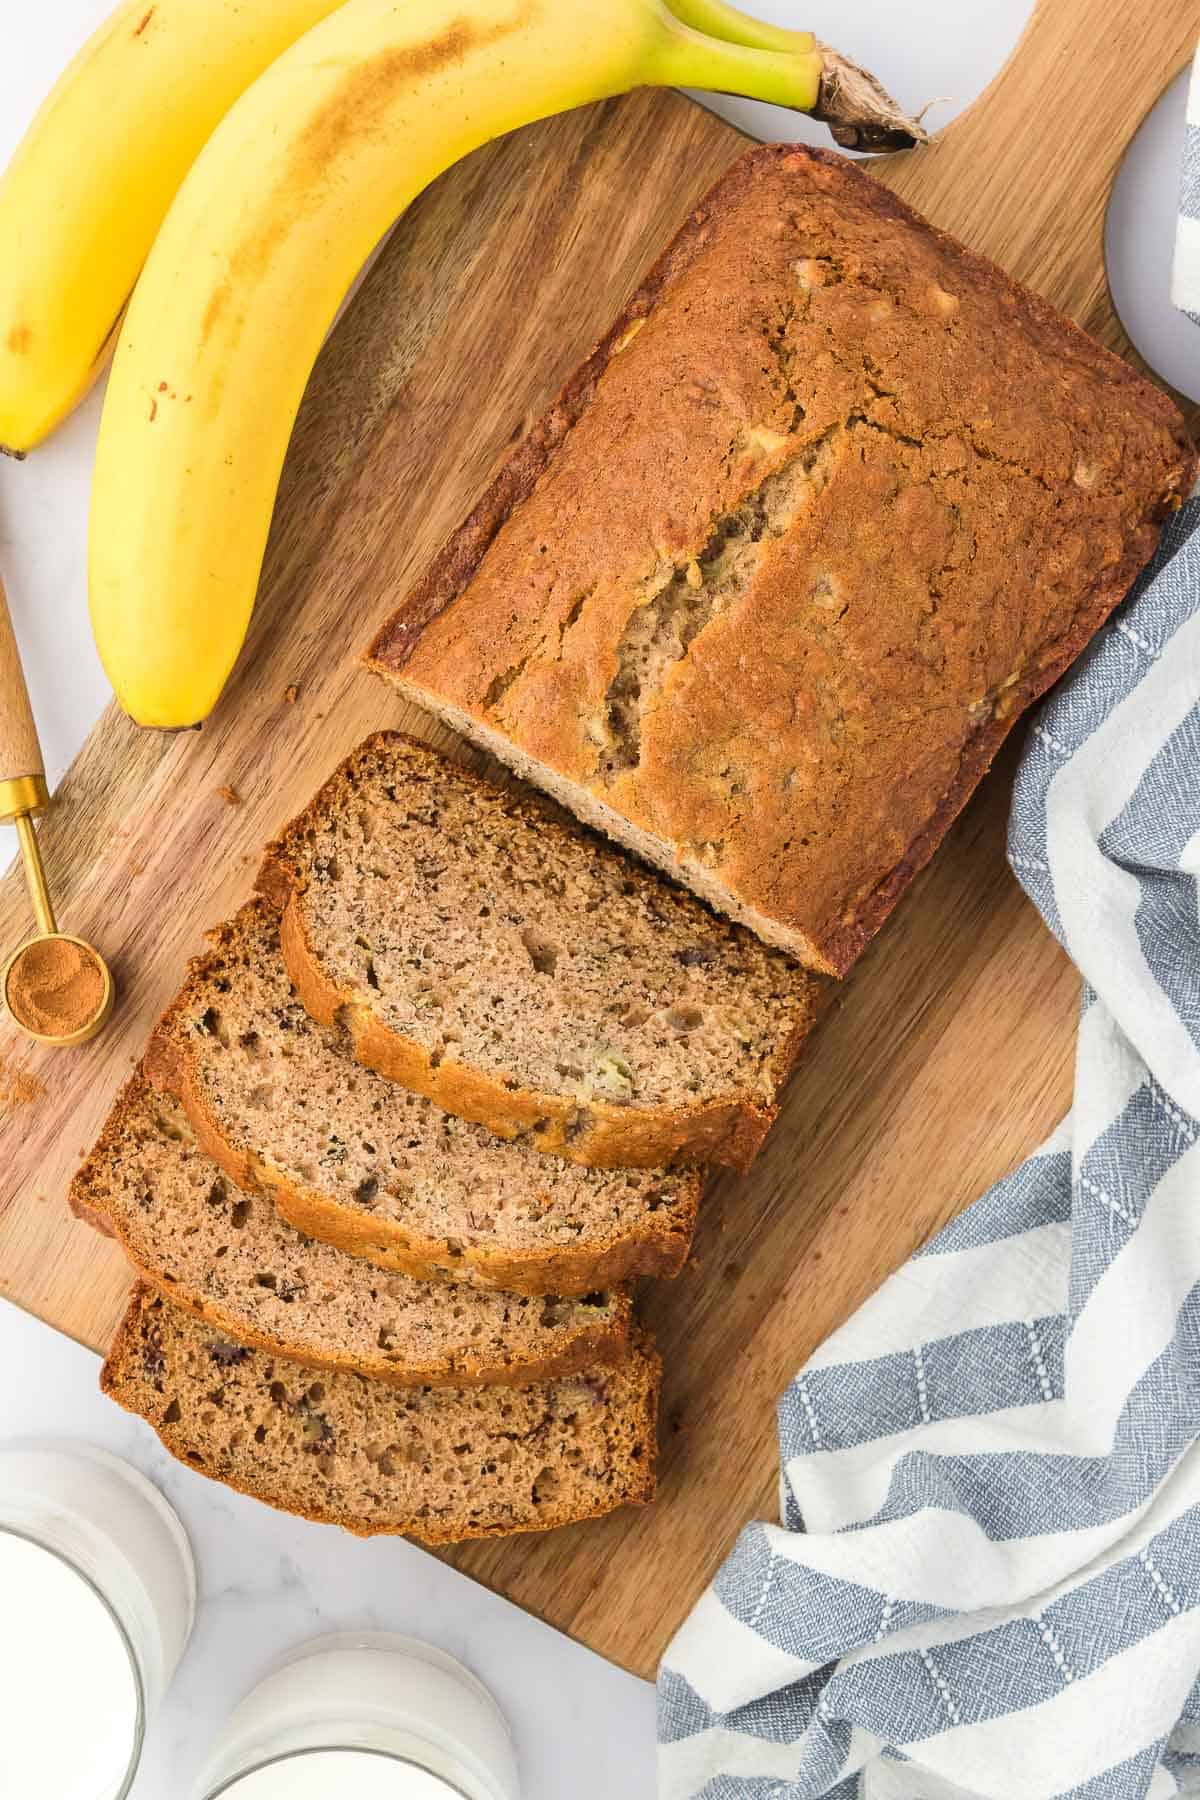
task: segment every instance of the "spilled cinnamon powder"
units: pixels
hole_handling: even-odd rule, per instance
[[[11,1108],[33,1104],[45,1094],[45,1083],[25,1069],[0,1056],[0,1109]]]
[[[46,1037],[67,1037],[84,1026],[97,1014],[104,996],[104,978],[97,959],[72,940],[57,936],[32,941],[12,965],[7,984],[7,1001],[16,1020],[27,1029]]]

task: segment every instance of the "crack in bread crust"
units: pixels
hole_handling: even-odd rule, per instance
[[[742,601],[771,542],[785,534],[802,508],[813,503],[827,480],[832,460],[829,446],[841,428],[835,426],[773,467],[770,474],[753,483],[735,509],[712,519],[704,543],[695,554],[645,578],[646,597],[632,608],[616,647],[616,671],[605,694],[603,719],[595,722],[590,734],[600,747],[594,772],[607,788],[641,761],[642,718],[651,712],[671,680],[673,666],[686,660],[710,626]],[[731,461],[742,447],[740,434],[730,444]]]

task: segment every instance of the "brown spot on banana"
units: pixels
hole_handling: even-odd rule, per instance
[[[206,343],[225,309],[229,296],[228,284],[222,284],[213,291],[207,304],[201,326],[201,344]]]
[[[381,52],[350,69],[322,107],[298,135],[290,153],[291,171],[280,185],[279,202],[268,225],[236,246],[229,256],[226,279],[211,292],[201,323],[200,344],[207,344],[240,284],[253,280],[266,267],[274,251],[293,227],[303,192],[355,137],[367,137],[376,129],[398,88],[462,61],[471,50],[491,44],[524,29],[539,10],[537,0],[522,0],[507,18],[484,28],[459,19],[429,41]]]
[[[538,9],[530,0],[526,0],[509,17],[485,28],[462,18],[426,42],[383,51],[350,70],[326,104],[299,135],[292,154],[301,174],[323,170],[350,138],[371,133],[398,88],[463,61],[471,50],[487,46],[523,29]]]
[[[18,324],[11,328],[6,341],[7,349],[14,354],[24,354],[29,350],[33,337],[32,328],[27,324]]]

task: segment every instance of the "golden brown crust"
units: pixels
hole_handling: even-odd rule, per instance
[[[1011,711],[992,719],[974,736],[959,761],[957,772],[926,824],[909,845],[900,860],[859,904],[854,919],[829,937],[827,947],[830,973],[845,974],[900,900],[917,874],[927,865],[989,768],[1020,715],[1060,678],[1124,596],[1155,546],[1129,548],[1118,565],[1093,591],[1088,624],[1035,673],[1012,689]]]
[[[298,1505],[286,1494],[259,1484],[240,1481],[228,1470],[207,1467],[188,1454],[187,1432],[141,1411],[122,1391],[123,1366],[135,1356],[142,1310],[150,1290],[144,1283],[135,1286],[100,1373],[101,1392],[151,1425],[166,1449],[186,1466],[238,1492],[284,1512],[319,1523],[336,1524],[357,1537],[405,1536],[433,1547],[472,1539],[521,1535],[553,1529],[599,1517],[621,1505],[646,1505],[653,1500],[656,1488],[655,1456],[652,1452],[641,1467],[641,1488],[624,1493],[616,1503],[584,1513],[548,1505],[537,1524],[442,1530],[411,1524],[405,1530],[398,1526],[368,1528],[349,1514],[319,1511]],[[645,1336],[640,1336],[635,1351],[645,1370],[639,1403],[647,1443],[656,1450],[656,1425],[661,1378],[661,1360]]]
[[[1035,295],[932,227],[841,157],[791,146],[762,146],[743,155],[693,215],[615,324],[367,651],[367,664],[539,779],[603,828],[605,806],[663,868],[704,880],[704,894],[817,969],[843,974],[940,841],[1020,713],[1064,671],[1153,552],[1162,520],[1192,482],[1197,462],[1172,402]],[[685,646],[651,694],[637,692],[641,732],[631,762],[606,767],[604,745],[630,612],[641,546],[654,545],[660,571],[703,558],[714,527],[803,453],[825,461],[804,509],[767,545],[745,596],[703,628],[700,653]],[[730,434],[766,425],[765,449]],[[800,262],[789,231],[810,246]]]
[[[645,1276],[672,1278],[686,1261],[695,1210],[688,1215],[687,1229],[667,1236],[648,1225],[638,1232],[627,1232],[603,1249],[590,1244],[580,1250],[567,1247],[536,1255],[497,1251],[481,1256],[473,1246],[466,1245],[456,1267],[468,1270],[480,1284],[523,1295],[551,1294],[574,1299],[594,1291],[609,1290]],[[424,1280],[446,1279],[446,1262],[432,1264],[430,1254],[445,1254],[444,1246],[413,1237],[395,1222],[351,1213],[332,1204],[327,1198],[281,1180],[269,1189],[282,1216],[297,1229],[378,1266]]]
[[[207,976],[205,957],[194,959],[179,993],[160,1019],[147,1047],[144,1066],[152,1085],[180,1101],[201,1149],[243,1192],[267,1194],[290,1226],[347,1253],[415,1279],[437,1281],[468,1274],[478,1284],[516,1294],[575,1298],[645,1277],[671,1278],[679,1273],[690,1249],[704,1181],[700,1168],[676,1171],[677,1196],[669,1220],[663,1212],[648,1215],[643,1227],[612,1239],[523,1251],[468,1241],[451,1255],[445,1240],[420,1235],[398,1220],[352,1211],[319,1189],[302,1187],[260,1154],[230,1142],[210,1104],[188,1048],[182,1022],[193,1013]],[[298,927],[300,949],[287,947],[299,913],[286,904],[279,931],[286,965],[306,1010],[318,1023],[329,1025],[346,1009],[304,946],[302,925]],[[420,1068],[391,1055],[392,1042],[406,1049],[406,1042],[380,1030],[369,1038],[365,1054],[359,1037],[352,1036],[360,1062],[413,1091],[426,1093],[446,1110],[472,1119],[463,1105],[451,1105],[414,1079]],[[627,1326],[610,1360],[624,1355]],[[271,867],[280,872],[286,865],[273,857]],[[218,942],[225,927],[209,935]]]
[[[633,1304],[628,1297],[613,1298],[617,1327],[599,1326],[578,1333],[564,1352],[551,1358],[514,1358],[503,1364],[487,1364],[477,1360],[422,1362],[411,1358],[402,1365],[382,1357],[375,1359],[315,1354],[309,1342],[259,1332],[239,1317],[164,1278],[161,1273],[146,1266],[124,1245],[133,1275],[191,1317],[208,1324],[230,1338],[253,1349],[330,1370],[358,1374],[395,1387],[481,1387],[512,1386],[581,1374],[592,1368],[617,1366],[627,1356]]]
[[[396,1386],[479,1386],[510,1385],[577,1374],[595,1366],[615,1366],[627,1356],[633,1323],[632,1296],[612,1293],[610,1320],[578,1333],[560,1355],[520,1359],[516,1353],[503,1364],[487,1363],[467,1352],[461,1360],[396,1363],[395,1354],[375,1358],[318,1354],[307,1340],[259,1332],[238,1314],[187,1288],[146,1263],[108,1212],[97,1189],[97,1174],[123,1139],[143,1073],[137,1071],[122,1088],[97,1141],[71,1183],[67,1200],[73,1214],[105,1235],[119,1240],[136,1277],[183,1311],[250,1347],[316,1366],[360,1374]],[[217,1132],[205,1132],[196,1122],[210,1117],[201,1101],[194,1116],[170,1082],[161,1083],[179,1098],[195,1131],[198,1145],[246,1192],[270,1192],[269,1184],[254,1179],[254,1172],[231,1151]],[[155,1059],[162,1077],[170,1070],[181,1070],[184,1084],[191,1080],[187,1059],[174,1056],[171,1038],[154,1040]],[[280,1206],[281,1216],[300,1231],[305,1227]],[[404,1274],[421,1274],[397,1261],[387,1265]],[[213,1153],[216,1148],[229,1152],[225,1160]],[[149,1054],[142,1068],[149,1076]]]
[[[778,1109],[742,1102],[710,1103],[691,1108],[629,1107],[595,1098],[582,1107],[573,1099],[529,1089],[509,1089],[502,1080],[446,1057],[435,1068],[427,1048],[388,1029],[374,1014],[328,980],[308,941],[298,894],[293,892],[281,917],[280,945],[291,980],[310,1016],[327,1025],[340,1018],[348,1029],[356,1058],[364,1065],[458,1116],[483,1125],[506,1141],[521,1137],[539,1151],[592,1167],[669,1167],[679,1162],[713,1158],[743,1170],[751,1165]]]
[[[270,1195],[281,1216],[295,1229],[379,1266],[422,1280],[439,1281],[467,1271],[480,1284],[516,1294],[577,1297],[646,1276],[676,1276],[687,1257],[700,1198],[701,1176],[693,1174],[688,1208],[680,1213],[680,1230],[667,1232],[653,1219],[638,1233],[627,1232],[606,1247],[591,1243],[524,1252],[466,1242],[459,1257],[449,1256],[445,1241],[421,1236],[395,1220],[352,1212],[318,1190],[301,1187],[261,1157],[231,1145],[221,1131],[186,1058],[165,1059],[156,1036],[156,1055],[147,1061],[153,1081],[180,1099],[201,1148],[243,1191]]]
[[[747,1097],[680,1107],[640,1107],[590,1098],[585,1105],[564,1095],[511,1087],[498,1078],[445,1057],[435,1068],[427,1048],[390,1030],[349,991],[339,987],[325,971],[310,942],[303,915],[305,875],[287,849],[320,815],[321,792],[265,851],[257,882],[258,891],[280,911],[280,946],[288,974],[310,1016],[323,1025],[344,1024],[359,1062],[454,1114],[483,1125],[503,1139],[521,1138],[538,1150],[586,1166],[605,1168],[668,1168],[710,1160],[743,1171],[751,1166],[778,1112],[778,1106]],[[827,996],[814,982],[807,1014],[781,1049],[768,1072],[777,1092],[796,1063]],[[413,744],[427,754],[428,747],[400,732],[375,732],[355,753],[355,757],[396,744]],[[684,1244],[677,1257],[630,1270],[630,1274],[675,1274],[687,1252]],[[630,862],[630,880],[657,880]]]
[[[81,1169],[73,1179],[68,1192],[68,1206],[74,1217],[104,1237],[115,1240],[119,1237],[116,1229],[102,1208],[92,1200],[80,1184]]]

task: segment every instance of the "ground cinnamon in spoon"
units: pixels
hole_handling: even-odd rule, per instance
[[[14,961],[7,982],[7,1000],[14,1017],[27,1029],[46,1037],[66,1037],[85,1026],[98,1012],[104,993],[104,978],[97,960],[76,942],[63,937],[49,937],[33,941]]]

